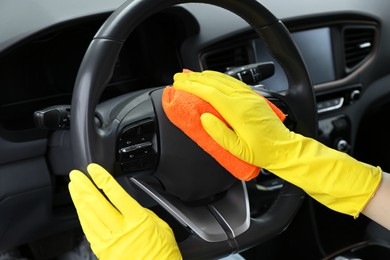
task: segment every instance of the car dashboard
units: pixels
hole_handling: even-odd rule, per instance
[[[69,108],[78,69],[91,40],[107,18],[123,1],[111,1],[94,5],[93,1],[56,6],[48,1],[31,1],[25,9],[12,1],[5,1],[5,8],[0,8],[0,28],[5,32],[0,35],[0,207],[0,218],[0,250],[28,244],[32,248],[48,242],[49,238],[78,228],[78,221],[67,189],[68,175],[73,166],[69,139],[69,123],[54,120],[47,124],[39,124],[34,113],[50,108]],[[389,108],[390,56],[389,42],[390,38],[390,19],[386,13],[390,5],[381,1],[331,1],[326,2],[303,0],[293,3],[267,0],[261,2],[286,25],[301,53],[312,81],[317,103],[318,121],[318,140],[331,147],[350,154],[368,163],[379,164],[386,170],[390,168],[386,159],[388,138],[385,127],[377,135],[372,127],[380,128]],[[185,68],[196,71],[213,70],[224,72],[250,64],[271,62],[276,66],[273,75],[254,84],[253,88],[262,88],[272,92],[283,92],[288,89],[289,78],[269,52],[264,42],[245,21],[223,9],[211,5],[190,3],[172,7],[148,18],[128,37],[117,60],[114,73],[102,96],[101,102],[128,93],[153,87],[171,85],[174,74]],[[366,227],[371,223],[363,217],[355,221],[329,211],[309,198],[290,230],[283,236],[306,236],[305,243],[314,243],[324,255],[361,241],[367,236]],[[272,203],[283,182],[264,171],[256,181],[248,183],[249,195],[254,198],[251,202],[252,214],[262,214]],[[17,11],[22,15],[23,28],[8,12]],[[306,224],[305,234],[296,235],[294,228],[302,226]],[[371,155],[374,150],[380,151],[381,156]],[[48,6],[46,11],[39,2]]]

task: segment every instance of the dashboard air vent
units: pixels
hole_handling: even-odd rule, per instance
[[[229,69],[244,65],[251,63],[251,50],[249,46],[235,46],[237,47],[227,49],[219,50],[207,53],[202,57],[204,68],[205,69],[213,70],[221,72],[225,72]]]
[[[343,34],[344,40],[344,44],[345,64],[347,70],[352,70],[368,57],[371,52],[373,48],[374,43],[375,29],[371,27],[354,27],[350,28],[346,28]]]

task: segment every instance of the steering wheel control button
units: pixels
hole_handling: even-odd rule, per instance
[[[144,121],[131,125],[125,128],[120,136],[118,144],[118,156],[120,164],[124,172],[130,172],[151,169],[156,165],[157,161],[157,146],[155,142],[156,138],[155,122],[152,119]]]
[[[146,142],[129,146],[124,148],[120,149],[120,153],[127,153],[135,151],[142,151],[152,146],[152,144],[149,140],[149,142]]]

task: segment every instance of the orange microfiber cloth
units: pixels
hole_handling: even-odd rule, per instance
[[[200,116],[204,113],[210,113],[216,116],[227,124],[225,120],[222,117],[210,104],[196,96],[184,91],[174,89],[173,87],[166,87],[163,92],[162,99],[162,103],[164,111],[170,121],[181,130],[209,154],[219,163],[234,176],[242,180],[249,180],[257,176],[260,172],[260,168],[245,162],[231,154],[216,142],[204,129],[200,120]]]
[[[222,117],[215,108],[205,101],[196,96],[184,91],[174,89],[173,87],[166,87],[163,92],[162,99],[162,104],[164,111],[171,122],[180,129],[210,155],[227,170],[238,179],[247,181],[256,177],[260,173],[260,168],[246,162],[236,157],[217,143],[204,129],[201,123],[200,118],[203,113],[210,113],[221,119],[224,123],[228,125],[226,121]],[[285,116],[275,105],[269,102],[270,105],[281,120],[284,120]]]
[[[248,181],[256,177],[260,173],[260,168],[244,161],[236,157],[217,143],[204,129],[201,123],[200,118],[203,113],[210,113],[212,114],[221,120],[228,126],[228,124],[214,107],[213,107],[207,102],[196,96],[184,91],[178,90],[168,86],[164,89],[162,97],[162,104],[164,111],[168,118],[174,125],[180,129],[196,143],[215,159],[222,166],[238,179]],[[281,121],[285,120],[286,116],[282,111],[271,102],[269,100],[265,99],[272,109],[280,119]],[[183,73],[190,73],[190,70],[184,69]]]

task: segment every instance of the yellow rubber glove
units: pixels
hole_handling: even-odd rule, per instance
[[[381,169],[358,161],[346,154],[327,147],[315,140],[290,131],[278,118],[265,101],[248,86],[242,82],[225,74],[212,71],[205,71],[201,73],[194,72],[190,73],[177,73],[174,77],[174,88],[190,92],[210,103],[222,116],[233,129],[228,128],[225,124],[211,114],[202,114],[201,119],[202,125],[209,134],[223,147],[239,158],[252,164],[266,169],[285,180],[305,190],[308,194],[321,203],[336,211],[357,217],[375,192],[381,180]]]
[[[92,250],[99,259],[107,260],[134,259],[183,259],[179,250],[172,231],[168,224],[162,220],[151,211],[138,204],[116,181],[105,169],[96,164],[91,164],[86,168],[96,185],[96,187],[85,174],[77,170],[73,170],[70,174],[69,190],[78,214],[81,225],[87,239],[91,245]],[[105,196],[97,189],[99,188],[104,192]]]

